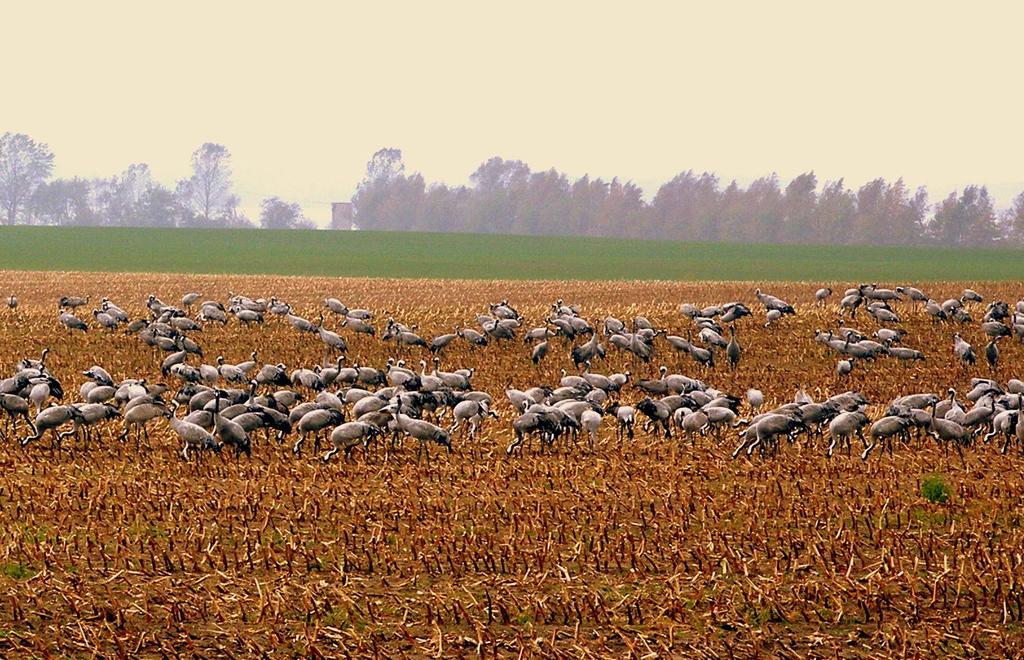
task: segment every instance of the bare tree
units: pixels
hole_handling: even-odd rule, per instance
[[[192,153],[192,177],[180,182],[177,189],[183,203],[190,207],[206,221],[212,219],[214,213],[224,210],[232,200],[231,185],[230,151],[222,145],[213,143],[205,143]]]
[[[28,135],[6,132],[0,138],[0,199],[7,224],[13,224],[20,210],[26,205],[38,186],[49,178],[53,167],[53,155],[45,144],[35,142]]]

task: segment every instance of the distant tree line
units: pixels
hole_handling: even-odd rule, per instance
[[[901,181],[872,180],[855,190],[847,187],[842,179],[820,183],[813,171],[801,174],[783,186],[776,174],[762,177],[745,186],[722,182],[714,173],[685,171],[661,186],[649,201],[633,182],[584,176],[574,180],[555,169],[533,172],[525,162],[494,157],[479,166],[463,187],[427,182],[420,173],[406,173],[400,149],[388,148],[375,152],[353,199],[356,226],[368,230],[595,236],[716,241],[825,244],[938,244],[956,246],[987,246],[1024,243],[1024,193],[1019,194],[1008,209],[997,210],[985,186],[970,185],[933,204],[923,188],[911,190]],[[48,147],[22,134],[0,134],[0,223],[17,224],[174,227],[257,227],[239,209],[240,199],[233,191],[230,151],[220,144],[204,143],[191,156],[191,175],[177,183],[173,190],[153,180],[148,166],[140,162],[109,178],[51,178],[54,158]],[[315,228],[298,203],[272,196],[262,200],[258,227],[276,229]]]
[[[784,186],[774,174],[757,179],[745,187],[734,181],[724,184],[714,173],[683,172],[661,186],[650,202],[645,200],[642,190],[632,183],[584,176],[574,180],[554,169],[534,172],[523,161],[491,158],[471,174],[469,186],[452,187],[439,183],[427,184],[420,173],[406,174],[400,150],[391,148],[374,153],[354,198],[357,225],[362,229],[513,234],[598,236],[713,241],[826,244],[939,244],[955,246],[986,246],[1024,243],[1024,192],[1017,196],[1010,208],[998,213],[985,186],[970,185],[931,205],[925,189],[910,190],[902,180],[876,179],[853,191],[841,179],[820,184],[814,172],[803,173]]]
[[[252,227],[257,226],[239,210],[240,199],[233,191],[230,151],[222,145],[207,142],[194,151],[191,158],[191,176],[177,182],[173,190],[153,180],[149,167],[143,163],[132,164],[124,172],[108,178],[51,178],[54,157],[47,146],[21,134],[4,133],[0,138],[0,223],[75,226],[210,227]],[[300,204],[269,196],[261,204],[259,227],[280,229],[315,228],[314,223],[304,217]]]

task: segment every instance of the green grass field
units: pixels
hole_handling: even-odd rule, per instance
[[[815,281],[994,280],[1024,279],[1024,250],[956,250],[932,248],[751,245],[581,238],[362,232],[30,227],[0,227],[0,269],[263,274],[491,279],[590,279]]]

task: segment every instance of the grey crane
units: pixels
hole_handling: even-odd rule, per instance
[[[322,390],[324,386],[319,376],[319,367],[318,366],[313,370],[304,368],[294,369],[288,377],[293,387],[302,387],[318,391]]]
[[[990,321],[982,323],[981,327],[984,333],[989,337],[994,338],[1012,336],[1012,328],[999,321]]]
[[[43,410],[37,415],[32,425],[34,430],[33,435],[21,439],[20,443],[22,447],[27,446],[30,442],[38,440],[49,430],[52,434],[53,438],[52,448],[60,450],[61,440],[71,433],[58,433],[57,429],[68,422],[82,419],[81,414],[74,406],[68,405],[50,406]]]
[[[986,360],[989,366],[993,370],[997,368],[1000,357],[1000,351],[997,344],[1002,337],[994,337],[986,344],[985,353]]]
[[[29,381],[31,386],[28,397],[29,401],[35,406],[37,416],[46,402],[50,398],[51,394],[58,400],[63,399],[63,391],[59,382],[51,376],[46,375],[33,378]]]
[[[74,296],[63,296],[59,301],[59,309],[70,309],[72,310],[78,307],[88,304],[90,296],[83,297]]]
[[[937,301],[930,299],[925,302],[924,308],[926,312],[933,321],[946,321],[949,317],[946,311]]]
[[[548,339],[551,337],[556,336],[556,333],[546,326],[533,328],[526,332],[523,339],[524,343],[528,343],[532,341],[543,341]]]
[[[118,323],[126,323],[130,320],[126,312],[108,299],[104,297],[101,300],[100,310],[106,313],[118,321]]]
[[[634,332],[628,336],[628,342],[627,349],[637,358],[647,364],[651,359],[654,352],[653,340],[647,338],[639,332]]]
[[[539,439],[542,452],[544,446],[557,430],[553,422],[547,417],[538,412],[526,411],[512,422],[514,440],[506,448],[506,455],[511,456],[517,448],[522,447],[527,439],[537,435]]]
[[[482,423],[487,417],[498,418],[497,414],[490,410],[489,406],[486,402],[470,400],[464,400],[456,404],[452,410],[454,420],[454,424],[449,428],[448,432],[453,436],[461,424],[465,422],[469,425],[468,437],[472,441],[476,436],[476,431]]]
[[[870,441],[864,449],[861,455],[861,459],[866,461],[870,453],[880,444],[887,446],[891,456],[892,453],[892,437],[906,437],[912,420],[903,415],[890,415],[881,418],[872,424],[869,431]]]
[[[867,445],[863,435],[863,427],[869,422],[868,417],[861,411],[847,411],[839,414],[830,421],[828,426],[830,439],[830,443],[826,451],[826,457],[832,457],[836,445],[844,445],[850,451],[850,438],[855,434]]]
[[[851,318],[856,318],[856,311],[863,303],[863,297],[856,290],[852,293],[846,293],[840,302],[840,309],[844,311],[844,312],[849,311]]]
[[[119,323],[118,319],[106,312],[101,311],[93,308],[92,313],[97,324],[107,329],[112,330],[116,329],[118,327]]]
[[[262,312],[249,309],[242,308],[238,306],[233,306],[228,309],[229,313],[233,314],[238,321],[245,325],[256,324],[260,324],[264,322],[264,317]]]
[[[269,311],[276,316],[286,316],[291,313],[291,306],[285,302],[279,300],[275,297],[271,297],[270,301],[267,307],[268,311]]]
[[[975,365],[977,357],[974,348],[960,336],[957,332],[953,337],[954,341],[953,351],[962,364],[967,365]]]
[[[98,385],[103,385],[112,386],[114,383],[113,379],[107,371],[98,365],[95,365],[84,371],[81,374],[89,378]]]
[[[365,320],[352,316],[346,316],[341,325],[342,327],[346,327],[360,334],[366,334],[371,336],[375,336],[375,329]]]
[[[169,374],[172,368],[185,362],[189,353],[183,349],[178,351],[170,354],[161,362],[161,373],[165,375]]]
[[[965,428],[958,423],[947,419],[940,418],[935,415],[936,406],[933,405],[928,429],[928,433],[948,452],[948,443],[952,443],[957,452],[963,466],[966,467],[962,448],[969,442],[971,434],[969,430]]]
[[[124,428],[119,438],[122,443],[129,438],[132,429],[136,430],[136,440],[140,444],[144,436],[148,444],[149,441],[147,425],[154,419],[165,416],[168,411],[167,407],[162,404],[154,402],[155,403],[141,403],[133,406],[123,413],[123,420]]]
[[[238,383],[247,381],[246,373],[236,365],[226,363],[223,356],[218,356],[216,360],[218,375],[225,381],[231,383]]]
[[[963,309],[963,302],[958,299],[948,299],[941,304],[941,308],[947,317],[953,317],[956,312]]]
[[[964,289],[959,300],[963,303],[972,302],[982,303],[985,299],[980,294],[973,290],[968,288],[969,289]]]
[[[270,364],[264,365],[256,375],[256,379],[259,384],[270,385],[287,386],[291,383],[284,364],[279,363],[275,365]]]
[[[900,294],[904,295],[911,300],[917,302],[924,302],[930,299],[920,289],[910,286],[900,286],[895,288],[895,291]]]
[[[875,283],[870,285],[862,285],[861,290],[861,294],[866,298],[870,300],[883,301],[898,301],[902,300],[901,292],[890,289],[878,288]]]
[[[759,410],[764,403],[764,395],[760,390],[752,388],[747,390],[745,397],[752,410],[755,411]]]
[[[489,304],[489,308],[492,314],[501,319],[517,319],[521,318],[519,313],[509,303],[507,299],[503,299],[498,304]]]
[[[740,432],[741,442],[732,453],[732,458],[736,458],[745,448],[747,457],[753,454],[754,449],[760,447],[762,452],[769,450],[774,451],[777,446],[777,440],[779,436],[785,436],[791,440],[794,434],[804,429],[803,423],[800,417],[800,410],[784,413],[767,413],[756,418],[744,431]]]
[[[364,422],[356,421],[341,424],[332,431],[330,438],[333,448],[324,454],[321,460],[325,463],[340,451],[344,451],[347,458],[353,448],[360,445],[367,446],[374,439],[382,436],[383,432],[378,426]]]
[[[179,405],[175,400],[170,408],[163,413],[168,419],[170,426],[183,442],[182,455],[184,460],[189,461],[191,451],[197,451],[212,450],[217,452],[221,451],[221,445],[216,440],[213,435],[198,425],[177,418],[176,413]]]
[[[202,326],[188,317],[181,316],[171,318],[168,322],[174,329],[180,332],[202,332]]]
[[[421,337],[413,332],[409,331],[400,330],[390,325],[381,338],[385,341],[394,340],[400,346],[416,346],[430,349],[427,342]]]
[[[636,410],[632,406],[624,405],[618,402],[613,402],[605,408],[605,413],[615,416],[616,422],[616,439],[621,443],[624,436],[631,440],[634,439],[634,431],[636,414]]]
[[[727,340],[716,330],[711,327],[704,327],[699,332],[698,337],[705,345],[718,347],[719,348],[727,348],[728,344]]]
[[[756,297],[768,311],[776,311],[782,314],[788,314],[795,315],[796,312],[793,306],[779,298],[768,294],[762,293],[759,288],[754,291]]]
[[[692,359],[699,364],[706,367],[714,368],[714,353],[713,348],[701,348],[690,342],[689,349],[689,354]]]
[[[336,298],[326,298],[324,301],[324,306],[330,311],[341,316],[347,316],[350,310],[347,305],[346,305]]]
[[[435,357],[433,360],[434,368],[432,375],[441,379],[444,385],[454,390],[467,390],[471,388],[470,380],[475,372],[475,369],[462,369],[451,372],[445,372],[440,370],[440,358]],[[421,364],[426,364],[422,360]]]
[[[365,321],[373,318],[374,317],[373,313],[368,310],[364,309],[350,309],[346,315],[348,318],[352,318]]]
[[[190,310],[195,303],[200,299],[202,294],[197,292],[191,292],[184,294],[181,300],[182,307],[188,310]]]
[[[432,354],[440,354],[458,335],[454,333],[446,333],[434,337],[428,344],[428,348]]]
[[[868,313],[877,321],[880,323],[900,323],[900,317],[889,309],[883,306],[869,306],[867,309]]]
[[[7,393],[0,393],[0,409],[6,413],[7,418],[4,425],[6,432],[17,433],[17,426],[18,418],[22,418],[31,429],[33,435],[37,434],[32,419],[29,415],[29,410],[30,406],[28,401],[22,397],[15,394]]]
[[[604,348],[599,342],[599,335],[595,331],[586,343],[574,347],[571,351],[571,356],[574,366],[579,367],[580,365],[599,357],[604,358],[606,353]]]
[[[203,321],[214,321],[225,325],[228,321],[226,313],[222,305],[216,304],[205,303],[200,307],[200,312],[197,316],[198,320]]]
[[[486,336],[470,328],[462,328],[461,325],[455,325],[455,333],[469,343],[471,347],[482,346],[487,346],[488,341]]]
[[[149,294],[147,298],[146,307],[152,312],[156,315],[159,315],[163,310],[165,306],[154,294]]]
[[[681,407],[674,411],[673,420],[680,429],[685,433],[695,439],[697,435],[704,436],[710,427],[709,419],[707,413],[702,410],[691,410],[686,407]]]
[[[899,329],[879,328],[873,335],[882,342],[890,345],[894,343],[899,343],[904,335],[906,334],[905,331]]]
[[[735,326],[730,326],[730,340],[726,347],[726,354],[731,368],[735,369],[738,365],[742,355],[742,349],[737,339]]]
[[[426,421],[412,418],[404,414],[395,406],[394,415],[396,430],[416,439],[419,443],[417,454],[417,461],[424,452],[429,464],[429,451],[427,447],[428,443],[434,442],[445,447],[450,454],[452,450],[451,441],[451,435],[445,429]]]
[[[61,312],[58,318],[60,323],[66,327],[69,331],[79,330],[83,332],[87,332],[88,328],[87,324],[73,314],[66,312]]]
[[[292,450],[294,454],[299,455],[301,451],[301,447],[310,433],[314,434],[314,451],[319,451],[319,433],[329,427],[339,425],[345,421],[344,413],[335,409],[318,408],[307,413],[298,421],[297,428],[300,436],[293,446]]]
[[[414,371],[405,368],[405,360],[400,360],[396,363],[393,358],[389,358],[386,376],[388,383],[393,386],[405,386],[407,390],[418,389],[414,380],[417,376]],[[406,386],[408,382],[409,386]]]
[[[531,352],[531,360],[535,365],[540,363],[546,356],[549,350],[549,342],[545,340],[534,346]]]
[[[888,355],[902,361],[906,361],[925,360],[925,355],[921,351],[905,347],[896,347],[890,346],[888,349]]]
[[[670,438],[671,434],[670,421],[672,417],[672,410],[663,402],[654,400],[649,397],[645,397],[636,404],[636,409],[648,417],[655,436],[658,437],[659,425],[664,432],[665,438]]]
[[[322,313],[319,318],[319,323],[317,327],[317,331],[320,339],[328,351],[333,350],[342,353],[346,353],[348,349],[347,344],[341,336],[334,332],[328,330],[323,326],[324,320]]]
[[[84,444],[84,448],[88,449],[88,444],[91,434],[91,428],[102,421],[121,417],[121,412],[115,407],[109,404],[97,403],[86,403],[82,404],[72,404],[75,409],[79,412],[79,417],[73,420],[73,427],[71,434],[77,437],[79,431],[84,429],[83,438]]]
[[[1008,450],[1010,445],[1015,438],[1020,442],[1024,442],[1024,424],[1020,409],[1014,410],[1004,410],[997,414],[992,420],[991,427],[991,431],[985,435],[983,439],[987,443],[997,435],[1002,435],[1004,439],[1000,449],[1000,453],[1005,454]]]
[[[318,333],[318,326],[302,317],[292,314],[287,314],[286,318],[290,325],[301,332]]]
[[[658,395],[668,393],[669,387],[666,381],[666,375],[668,370],[666,366],[662,365],[659,369],[660,378],[656,379],[641,379],[636,382],[636,386],[648,393]]]

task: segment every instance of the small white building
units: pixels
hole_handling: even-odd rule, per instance
[[[330,228],[337,230],[358,230],[359,228],[355,220],[354,208],[352,202],[332,202],[331,209],[332,214]]]

